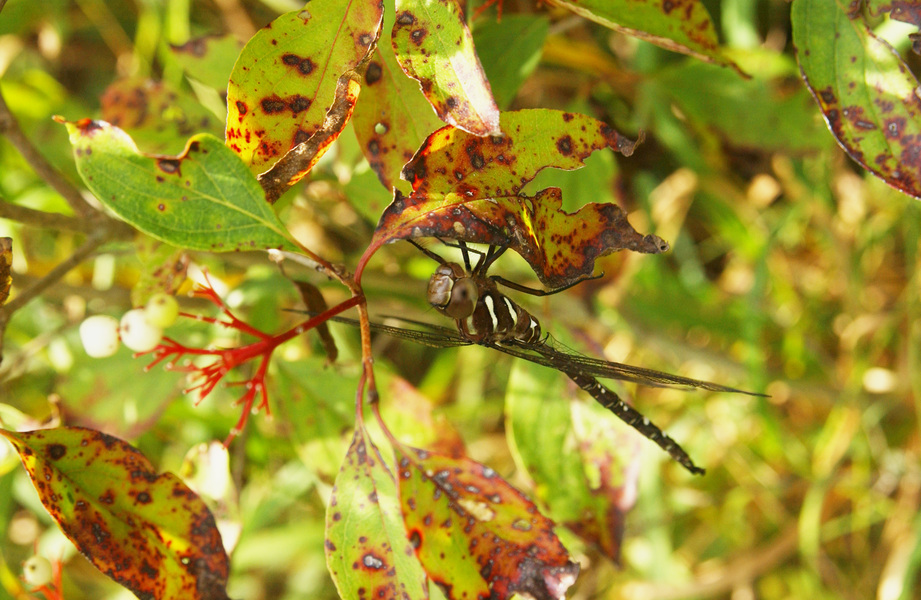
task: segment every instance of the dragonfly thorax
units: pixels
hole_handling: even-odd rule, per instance
[[[454,319],[462,336],[473,343],[499,343],[509,341],[516,341],[528,344],[541,342],[541,328],[537,320],[525,310],[499,291],[491,279],[472,274],[456,263],[445,263],[438,267],[430,280],[428,288],[428,300],[436,310]]]

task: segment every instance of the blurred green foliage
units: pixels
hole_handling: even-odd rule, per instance
[[[647,140],[630,159],[597,156],[580,172],[548,175],[574,206],[615,197],[629,210],[636,229],[655,232],[673,244],[664,256],[609,256],[601,262],[605,277],[528,305],[553,333],[578,339],[584,350],[617,360],[770,393],[769,398],[637,388],[634,403],[678,440],[709,473],[693,479],[650,444],[643,442],[637,506],[627,515],[622,570],[571,537],[564,538],[583,564],[576,597],[637,598],[915,598],[921,555],[919,428],[921,321],[921,207],[863,172],[836,147],[799,78],[790,46],[788,4],[779,0],[726,0],[708,3],[733,57],[752,79],[627,38],[557,8],[507,0],[501,23],[489,11],[473,26],[482,61],[502,106],[577,109]],[[125,349],[107,360],[87,358],[75,330],[85,314],[122,314],[144,269],[131,242],[111,242],[12,317],[6,329],[0,373],[0,416],[7,427],[53,420],[95,427],[133,442],[163,470],[178,472],[190,448],[225,435],[238,417],[235,388],[220,388],[197,406],[181,374],[145,367]],[[351,432],[355,369],[354,331],[336,326],[341,364],[327,366],[314,339],[295,339],[280,350],[271,368],[273,418],[259,414],[230,451],[240,541],[233,552],[230,596],[240,598],[336,598],[323,553],[324,506]],[[31,142],[76,186],[77,178],[65,130],[50,118],[99,116],[106,87],[123,78],[152,77],[213,108],[207,85],[189,82],[168,46],[205,33],[229,31],[242,40],[296,1],[199,3],[9,0],[0,16],[0,91]],[[437,353],[380,339],[381,369],[405,377],[435,404],[433,427],[455,427],[475,457],[517,483],[528,484],[509,454],[502,409],[510,362],[478,347]],[[387,198],[346,132],[310,178],[279,203],[281,217],[295,235],[320,255],[353,266],[374,225],[347,203],[356,194]],[[19,564],[35,551],[65,561],[64,598],[117,598],[126,594],[78,557],[46,515],[11,449],[0,444],[0,598],[20,593]],[[214,256],[197,252],[191,257],[228,288],[227,302],[253,325],[271,332],[294,322],[297,292],[262,255]],[[422,316],[429,261],[395,245],[378,254],[364,279],[372,313]],[[0,219],[0,235],[14,238],[14,296],[68,258],[85,235],[13,219]],[[0,203],[69,215],[69,207],[4,139],[0,139]],[[182,322],[167,333],[197,346],[236,344],[222,328]],[[507,69],[505,31],[532,54],[543,44],[542,55],[515,72]],[[333,303],[346,294],[305,269],[295,274],[321,285]],[[524,264],[503,258],[502,271],[515,280],[527,277]],[[404,440],[419,434],[419,414],[405,418]],[[187,298],[182,309],[193,312],[213,310]],[[385,397],[385,408],[398,411],[402,395]]]

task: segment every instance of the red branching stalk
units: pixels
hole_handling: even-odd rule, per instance
[[[164,337],[162,342],[151,351],[137,354],[152,354],[154,358],[145,371],[166,360],[165,369],[194,374],[199,383],[185,390],[187,392],[198,391],[198,402],[202,401],[231,370],[245,363],[258,358],[260,362],[255,374],[247,380],[228,384],[245,386],[244,394],[235,402],[242,407],[241,416],[224,443],[225,447],[243,430],[250,414],[263,410],[269,414],[268,394],[265,380],[270,359],[275,349],[280,345],[312,328],[331,317],[360,303],[361,296],[354,297],[277,335],[270,335],[255,328],[236,317],[217,294],[209,282],[195,290],[194,294],[210,301],[222,311],[224,317],[207,317],[185,313],[179,313],[183,317],[220,325],[241,332],[258,339],[251,344],[229,349],[202,349],[185,346],[173,339]],[[213,356],[215,361],[199,367],[191,360],[193,356]],[[254,404],[258,395],[260,399],[258,405]],[[183,364],[178,363],[184,358]]]

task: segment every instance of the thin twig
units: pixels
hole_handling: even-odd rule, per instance
[[[13,204],[0,197],[0,218],[7,219],[35,227],[89,234],[98,229],[99,225],[94,220],[76,218],[58,213],[45,212]]]
[[[87,203],[78,190],[65,179],[44,157],[24,134],[0,92],[0,134],[8,139],[35,171],[41,179],[45,181],[65,199],[77,215],[88,216],[95,212],[92,206]]]
[[[58,264],[46,275],[18,294],[9,302],[0,309],[0,325],[4,325],[13,313],[60,280],[72,269],[81,263],[95,252],[98,247],[110,240],[109,236],[103,233],[90,237],[86,242],[65,260]]]
[[[85,243],[65,260],[54,267],[50,272],[17,295],[9,302],[0,308],[0,362],[2,362],[2,352],[6,327],[12,315],[30,301],[55,284],[61,279],[72,269],[81,263],[90,256],[104,243],[108,242],[112,237],[110,228],[102,227],[96,234],[88,238]]]

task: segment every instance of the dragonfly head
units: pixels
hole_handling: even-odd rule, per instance
[[[447,263],[439,266],[431,278],[428,287],[428,301],[435,309],[449,317],[462,320],[473,314],[478,298],[478,289],[476,284],[461,266],[455,263]]]

